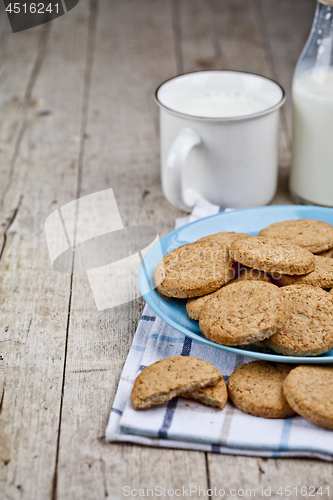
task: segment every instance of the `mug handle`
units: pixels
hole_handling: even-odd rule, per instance
[[[172,144],[168,153],[166,161],[166,167],[164,171],[163,185],[168,186],[167,192],[172,194],[172,203],[185,211],[191,211],[196,201],[201,195],[190,189],[183,190],[183,173],[187,158],[192,148],[198,145],[202,142],[199,134],[191,128],[182,128]],[[188,203],[189,199],[191,199],[191,203]]]

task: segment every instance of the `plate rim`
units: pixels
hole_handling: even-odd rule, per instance
[[[281,362],[293,364],[328,364],[333,363],[333,355],[326,355],[303,357],[279,355],[247,350],[237,347],[227,346],[213,342],[206,338],[200,336],[196,333],[189,330],[168,317],[164,312],[159,310],[151,299],[150,293],[159,293],[152,288],[148,293],[143,293],[143,280],[146,280],[146,271],[144,268],[144,262],[153,251],[154,247],[159,243],[164,243],[181,230],[189,226],[196,226],[206,220],[214,218],[222,218],[230,215],[234,213],[258,211],[266,210],[274,212],[283,209],[288,209],[305,211],[314,210],[315,212],[328,211],[333,211],[332,207],[326,207],[306,205],[292,205],[275,205],[237,209],[227,212],[223,211],[213,215],[190,222],[172,230],[161,238],[146,254],[140,266],[139,273],[139,285],[142,295],[146,302],[156,315],[169,325],[193,340],[224,351],[230,352],[236,355],[240,355],[252,358],[276,362]]]

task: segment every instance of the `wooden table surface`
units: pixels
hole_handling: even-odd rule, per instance
[[[280,486],[332,485],[332,465],[318,460],[300,459],[262,459],[106,443],[104,433],[118,382],[144,303],[143,298],[103,312],[97,311],[87,277],[58,273],[51,268],[43,224],[50,213],[64,204],[83,196],[112,186],[124,225],[145,225],[155,227],[161,236],[173,229],[175,217],[183,215],[164,199],[160,186],[158,110],[152,94],[159,83],[179,73],[212,68],[244,70],[265,75],[277,80],[285,87],[289,98],[282,112],[280,143],[280,165],[279,188],[273,203],[294,203],[287,191],[287,182],[291,143],[290,88],[293,70],[310,28],[315,6],[312,0],[82,0],[71,12],[49,24],[12,35],[2,7],[0,57],[0,267],[1,284],[0,387],[0,462],[1,466],[0,495],[2,499],[98,500],[104,498],[123,499],[123,487],[152,488],[157,485],[173,489],[194,485],[203,488],[256,488],[256,496],[261,498],[261,486],[272,487],[272,499],[282,499],[276,492]],[[191,498],[209,498],[202,493]]]

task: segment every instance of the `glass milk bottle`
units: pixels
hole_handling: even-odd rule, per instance
[[[310,35],[299,59],[294,73],[292,89],[293,113],[292,148],[292,164],[290,180],[290,189],[295,198],[302,203],[328,206],[333,208],[333,0],[321,0],[317,2],[315,15]]]

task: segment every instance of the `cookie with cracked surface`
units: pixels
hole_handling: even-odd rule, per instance
[[[131,401],[134,409],[136,410],[148,408],[153,405],[159,404],[168,401],[186,391],[203,388],[207,386],[214,385],[222,379],[221,373],[210,363],[199,358],[184,356],[177,356],[164,359],[146,367],[136,378],[131,394]]]
[[[284,291],[291,304],[291,312],[284,326],[276,333],[269,338],[265,340],[265,344],[275,352],[289,356],[317,356],[329,351],[333,346],[333,302],[332,295],[321,288],[308,285],[293,285],[279,289]]]
[[[231,346],[247,344],[265,339],[277,332],[286,322],[290,313],[290,304],[284,293],[283,288],[279,288],[272,284],[253,280],[247,280],[230,284],[222,288],[216,295],[204,305],[199,318],[199,326],[203,334],[210,340],[219,344]]]
[[[241,237],[234,241],[231,245],[230,253],[235,261],[249,267],[270,273],[277,273],[293,275],[298,275],[305,274],[314,270],[314,255],[306,249],[290,243],[277,240],[273,238],[261,237],[256,237],[248,235],[247,237]]]
[[[170,252],[161,260],[156,269],[154,277],[158,292],[166,296],[178,298],[187,298],[205,295],[215,291],[234,277],[233,260],[230,255],[228,248],[222,246],[216,241],[198,242],[184,245]]]
[[[181,394],[181,398],[182,397],[189,399],[193,399],[198,401],[205,405],[215,407],[222,409],[224,408],[227,402],[228,398],[228,394],[226,384],[222,378],[218,383],[213,386],[207,387],[200,389],[191,390]]]
[[[333,429],[333,408],[332,404],[333,398],[333,368],[329,367],[305,365],[301,365],[293,369],[286,378],[283,385],[283,392],[289,404],[294,410],[298,414],[315,423],[322,426]]]
[[[320,287],[326,289],[330,289],[333,285],[333,259],[331,258],[320,257],[315,254],[315,270],[305,275],[295,276],[283,275],[276,281],[282,286],[287,286],[293,284],[305,284]]]
[[[259,236],[269,237],[273,237],[280,241],[287,241],[298,245],[307,249],[313,253],[319,253],[329,249],[333,248],[333,226],[325,222],[311,219],[300,219],[298,220],[289,220],[275,223],[268,226],[259,232]]]
[[[292,365],[280,363],[272,363],[265,361],[254,361],[243,365],[236,369],[231,375],[228,382],[228,394],[235,406],[244,412],[260,417],[269,418],[289,418],[295,415],[295,411],[289,405],[283,393],[283,383],[287,376],[293,368]]]

